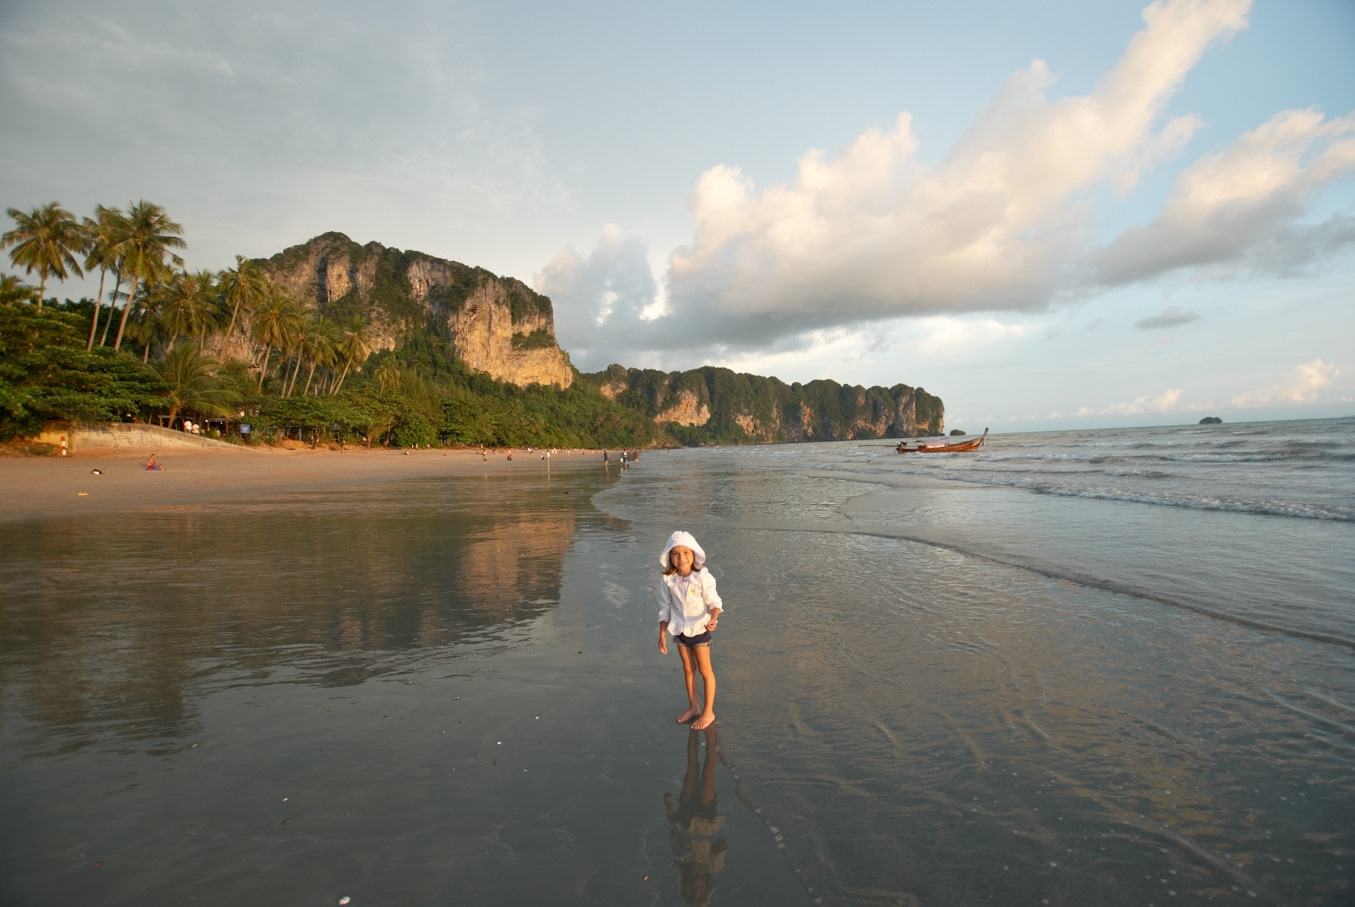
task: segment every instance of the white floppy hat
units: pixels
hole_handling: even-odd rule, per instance
[[[694,567],[699,570],[704,564],[706,557],[705,552],[691,533],[684,531],[676,531],[669,538],[659,558],[661,564],[666,571],[670,567],[669,554],[672,548],[679,546],[686,547],[694,552]]]

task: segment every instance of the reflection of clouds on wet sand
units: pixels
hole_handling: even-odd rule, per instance
[[[719,814],[715,782],[718,742],[717,729],[713,726],[702,731],[689,731],[686,745],[686,766],[682,789],[675,807],[671,793],[665,793],[663,799],[667,810],[670,838],[678,871],[677,886],[684,900],[694,907],[708,904],[716,889],[716,877],[724,868],[729,839],[719,833],[725,824],[725,818]],[[704,760],[700,752],[702,737],[705,743]]]
[[[295,682],[341,688],[402,669],[432,647],[504,645],[514,628],[558,604],[563,561],[575,528],[574,507],[586,505],[586,495],[541,495],[530,482],[443,479],[310,495],[301,507],[290,501],[191,511],[0,525],[0,564],[13,595],[0,614],[8,629],[0,638],[0,684],[10,692],[10,707],[30,718],[40,747],[66,751],[96,745],[123,747],[136,740],[183,740],[200,730],[199,700],[224,684]]]

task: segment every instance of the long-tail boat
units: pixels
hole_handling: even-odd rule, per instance
[[[896,453],[949,453],[975,451],[983,446],[989,429],[985,428],[983,435],[977,438],[969,439],[952,443],[930,444],[919,443],[914,447],[908,447],[906,441],[900,443],[896,449]]]

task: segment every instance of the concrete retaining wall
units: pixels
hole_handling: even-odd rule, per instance
[[[158,426],[136,423],[112,423],[91,428],[73,428],[68,431],[56,430],[43,431],[38,440],[60,446],[64,438],[70,454],[82,449],[158,449],[199,449],[208,448],[242,450],[249,448]]]

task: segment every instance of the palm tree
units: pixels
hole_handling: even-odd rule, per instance
[[[377,381],[382,392],[399,389],[402,377],[400,368],[393,362],[388,361],[375,370],[373,374]]]
[[[128,306],[124,309],[114,347],[119,350],[131,305],[130,301],[136,297],[139,284],[149,287],[164,281],[171,272],[166,257],[174,266],[181,266],[184,261],[170,249],[185,247],[181,225],[170,220],[161,206],[142,200],[131,206],[127,215],[129,225],[127,237],[122,246],[123,250],[122,262],[124,275],[131,278]]]
[[[303,344],[302,351],[310,363],[306,385],[303,389],[303,396],[309,395],[312,379],[317,366],[329,366],[336,360],[335,342],[337,338],[337,327],[324,316],[320,314],[312,323],[313,328],[308,334],[306,340]]]
[[[120,209],[97,205],[94,218],[85,218],[84,225],[87,243],[84,268],[91,271],[97,267],[100,273],[100,282],[86,351],[92,350],[98,326],[106,273],[110,268],[117,269],[119,262],[119,246],[123,239],[127,222]],[[116,298],[116,286],[113,294]],[[110,307],[110,322],[112,312]]]
[[[9,255],[14,266],[23,266],[28,274],[38,271],[40,278],[36,308],[41,311],[48,276],[54,273],[63,281],[71,271],[77,276],[84,276],[76,256],[85,246],[84,231],[73,215],[58,203],[54,201],[36,208],[29,215],[12,207],[6,212],[16,223],[16,228],[0,236],[0,248],[14,247]]]
[[[323,315],[312,318],[306,318],[300,323],[291,339],[295,354],[295,358],[291,376],[283,396],[291,396],[299,376],[299,371],[304,361],[312,361],[312,374],[315,366],[315,355],[327,344]]]
[[[288,348],[297,326],[304,316],[301,303],[282,288],[275,287],[251,318],[251,331],[253,338],[264,345],[265,353],[259,377],[259,387],[261,391],[268,369],[269,359],[274,348]]]
[[[218,284],[226,304],[232,309],[229,325],[223,334],[217,350],[218,359],[222,356],[242,309],[247,316],[268,297],[270,289],[269,280],[254,262],[237,255],[235,268],[222,271],[218,279]]]
[[[337,347],[338,355],[345,365],[332,392],[337,395],[351,366],[365,361],[370,349],[371,340],[369,324],[364,316],[355,313],[341,332]]]
[[[15,276],[3,273],[0,277],[0,303],[6,303],[26,301],[31,301],[33,289]]]
[[[117,218],[113,221],[110,239],[112,247],[112,267],[114,272],[115,282],[109,298],[110,311],[100,336],[99,345],[102,347],[107,345],[114,314],[119,300],[124,298],[130,305],[131,293],[121,293],[121,287],[125,274],[125,266],[127,254],[127,242],[131,234],[131,224],[127,217],[119,211]]]
[[[162,349],[167,351],[170,345],[167,341],[166,320],[162,318],[170,292],[164,285],[142,285],[134,298],[129,298],[124,315],[130,314],[130,318],[123,318],[127,325],[125,336],[133,340],[143,344],[143,363],[148,361],[150,351],[156,340],[161,342]]]
[[[161,362],[155,368],[168,386],[165,395],[170,402],[169,421],[171,427],[181,411],[189,411],[206,415],[232,416],[241,397],[236,391],[222,385],[214,374],[216,360],[201,354],[191,343],[185,342],[169,349]]]
[[[185,270],[177,273],[165,284],[163,297],[158,313],[162,326],[169,336],[168,347],[173,347],[181,334],[194,333],[198,334],[198,348],[201,349],[203,340],[208,329],[213,326],[215,311],[215,275],[209,270],[190,272]]]

